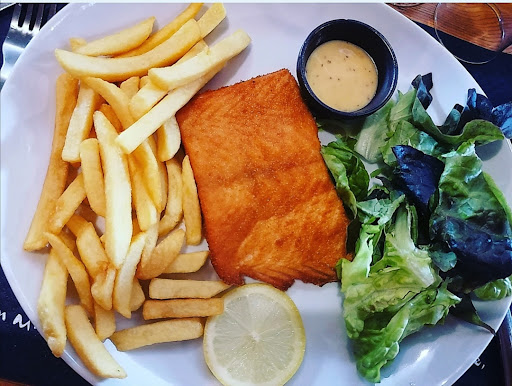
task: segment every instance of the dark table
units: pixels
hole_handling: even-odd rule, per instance
[[[17,383],[35,385],[84,385],[88,384],[61,359],[56,358],[52,355],[45,342],[23,311],[11,290],[3,272],[0,266],[0,386]],[[502,54],[486,65],[464,65],[480,85],[495,106],[512,100],[512,55]],[[466,373],[456,382],[456,386],[494,386],[505,385],[504,367],[502,362],[500,341],[495,337],[480,357]],[[12,8],[0,12],[0,40],[3,44],[7,33],[12,15]],[[434,36],[432,28],[426,25],[418,23],[421,27]],[[59,8],[65,6],[61,4]]]

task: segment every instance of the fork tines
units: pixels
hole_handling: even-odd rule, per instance
[[[47,21],[57,13],[57,4],[21,4],[17,3],[14,9],[10,27],[19,31],[25,34],[36,34]]]

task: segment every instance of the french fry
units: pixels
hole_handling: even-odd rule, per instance
[[[81,81],[85,83],[103,97],[107,101],[114,111],[121,123],[124,129],[133,124],[134,120],[129,110],[129,99],[125,92],[124,92],[114,84],[103,80],[99,78],[89,77],[84,77]]]
[[[222,3],[215,3],[210,7],[198,21],[198,23],[201,33],[202,38],[206,37],[226,16],[226,11]]]
[[[159,235],[158,234],[158,225],[156,224],[152,226],[146,231],[146,242],[143,250],[142,253],[141,261],[145,262],[149,260],[156,246],[158,239]]]
[[[173,116],[166,121],[157,131],[157,145],[158,149],[157,153],[159,161],[164,162],[170,160],[178,151],[181,145],[181,136],[178,124],[175,117]]]
[[[229,288],[231,286],[221,281],[207,281],[185,280],[180,280],[157,278],[151,280],[149,287],[149,297],[153,299],[164,299],[187,298],[203,298],[201,299],[211,298],[216,295]]]
[[[185,319],[178,319],[162,321],[138,326],[116,332],[111,336],[111,340],[119,351],[126,351],[136,349],[142,347],[159,343],[181,341],[199,338],[203,335],[203,324],[199,318],[187,318]]]
[[[123,129],[121,122],[117,116],[117,115],[111,105],[105,103],[100,106],[99,111],[101,111],[114,127],[116,131],[116,132],[120,133]]]
[[[74,283],[82,305],[92,315],[94,311],[93,306],[94,302],[92,297],[89,278],[83,263],[76,258],[73,253],[58,236],[47,232],[46,235],[59,260],[64,264]]]
[[[59,76],[56,82],[56,106],[55,121],[52,145],[47,172],[37,207],[33,216],[31,224],[24,242],[23,247],[26,251],[34,251],[45,247],[47,243],[44,233],[46,231],[48,221],[53,212],[56,202],[65,189],[68,171],[68,163],[64,162],[61,157],[67,130],[76,103],[78,92],[78,81],[66,73]]]
[[[75,214],[81,217],[85,220],[92,223],[93,224],[95,224],[99,217],[90,207],[91,206],[84,204],[86,203],[82,203],[75,212]],[[68,222],[70,221],[69,219]]]
[[[148,259],[141,261],[137,270],[137,277],[140,279],[150,279],[159,276],[172,262],[178,255],[183,245],[185,238],[185,232],[181,229],[178,228],[170,233],[159,243],[158,243],[153,252]]]
[[[220,281],[171,280],[156,278],[163,273],[187,273],[197,271],[205,264],[209,251],[180,254],[184,244],[198,245],[202,238],[202,221],[197,190],[189,159],[180,152],[181,137],[175,114],[232,58],[248,46],[251,39],[241,30],[209,48],[203,39],[227,16],[223,4],[213,4],[198,21],[194,20],[203,3],[191,5],[169,24],[150,36],[155,17],[116,33],[90,42],[77,38],[69,39],[72,52],[57,49],[54,56],[68,73],[58,78],[64,88],[57,90],[57,112],[50,164],[38,207],[40,219],[37,212],[23,248],[43,248],[49,241],[50,254],[46,267],[38,306],[43,332],[54,355],[61,356],[68,339],[89,370],[100,377],[124,378],[127,374],[100,342],[110,337],[120,352],[158,343],[195,339],[203,335],[204,317],[223,313],[223,299],[214,297],[230,286]],[[141,306],[143,319],[181,318],[139,326],[116,332],[115,310],[128,319]],[[74,283],[82,305],[65,306],[68,273]],[[59,186],[49,173],[57,167],[66,169]],[[152,279],[146,295],[139,280]],[[177,228],[183,217],[185,229]],[[38,247],[33,242],[39,231]]]
[[[152,134],[170,118],[192,98],[222,67],[219,67],[202,77],[184,86],[177,88],[171,92],[157,104],[147,113],[138,120],[118,136],[117,142],[121,147],[125,153],[131,153],[147,138]]]
[[[180,14],[172,21],[149,37],[147,40],[138,47],[130,51],[118,56],[119,58],[137,56],[145,53],[153,49],[167,40],[174,34],[187,22],[196,16],[202,6],[202,3],[194,3],[196,4],[191,4]]]
[[[139,119],[145,114],[157,103],[167,94],[167,90],[162,89],[153,83],[148,76],[148,80],[145,85],[141,87],[137,93],[133,96],[129,103],[129,108],[132,115],[135,119]]]
[[[58,199],[56,202],[54,211],[48,222],[48,229],[50,233],[58,234],[85,198],[86,197],[86,193],[84,185],[83,175],[80,173],[66,189]]]
[[[59,49],[55,49],[55,56],[62,67],[73,76],[81,78],[84,77],[95,77],[112,82],[125,80],[132,76],[145,76],[150,68],[163,66],[172,64],[187,52],[201,38],[200,34],[200,30],[196,21],[192,19],[187,22],[174,34],[168,39],[148,52],[137,56],[121,58],[92,57],[71,52]]]
[[[96,138],[90,138],[83,141],[80,145],[80,154],[82,173],[84,181],[84,186],[89,204],[92,210],[100,216],[105,217],[106,213],[105,191],[104,180],[99,150],[99,145]]]
[[[98,235],[92,223],[89,222],[77,215],[73,215],[67,223],[68,228],[77,236],[76,243],[79,254],[89,274],[93,280],[91,287],[91,293],[95,301],[99,304],[106,310],[112,309],[112,297],[113,289],[116,273],[116,269],[110,262]]]
[[[137,310],[141,307],[145,300],[145,295],[141,285],[140,284],[139,280],[135,277],[134,277],[133,281],[131,297],[130,298],[130,308],[132,312],[136,311]]]
[[[176,226],[181,220],[183,216],[183,202],[181,166],[177,160],[174,158],[166,162],[167,173],[168,177],[168,196],[164,214],[160,221],[158,233],[161,235],[166,234],[176,227]]]
[[[205,263],[209,255],[209,251],[200,251],[198,252],[194,252],[179,254],[173,262],[167,267],[163,273],[188,273],[197,272]]]
[[[160,179],[160,185],[161,199],[159,207],[158,205],[159,215],[165,208],[167,203],[168,193],[168,177],[166,167],[164,162],[158,162],[159,175]],[[155,141],[154,140],[151,142],[155,145],[152,148],[155,158],[157,155],[157,150]],[[152,136],[151,139],[154,139]]]
[[[79,171],[80,163],[69,163],[69,165],[66,183],[66,187],[67,187],[75,180],[79,173]]]
[[[70,120],[65,142],[62,152],[62,160],[69,162],[80,162],[80,157],[79,150],[81,142],[88,137],[92,127],[92,115],[99,105],[101,101],[99,94],[85,84],[81,84],[78,95],[77,102]]]
[[[120,88],[127,96],[130,99],[138,92],[140,79],[137,75],[133,77],[129,78],[120,84]]]
[[[68,228],[76,235],[76,243],[79,254],[90,276],[94,278],[105,271],[105,266],[109,264],[109,260],[93,224],[87,221],[80,216],[75,214],[70,219],[67,224]]]
[[[208,50],[208,46],[206,42],[202,39],[196,43],[191,49],[176,62],[176,64],[182,63],[194,57],[200,53],[202,52],[206,52]]]
[[[131,296],[134,276],[141,257],[142,250],[144,246],[146,237],[145,233],[141,232],[134,237],[125,260],[118,272],[115,282],[113,294],[113,304],[116,311],[117,311],[126,318],[131,318]]]
[[[99,305],[100,304],[94,303],[94,320],[95,330],[96,334],[101,341],[103,341],[111,336],[115,332],[116,328],[115,314],[113,310],[106,310]]]
[[[155,17],[151,17],[131,27],[122,30],[116,33],[90,42],[77,48],[73,51],[80,54],[91,56],[99,56],[116,55],[134,49],[144,42],[152,32]]]
[[[197,189],[190,161],[188,156],[185,156],[182,166],[183,199],[183,214],[185,223],[187,244],[192,245],[197,245],[201,242],[202,236],[202,218]]]
[[[133,230],[132,235],[135,236],[136,234],[141,232],[140,228],[138,224],[138,221],[135,215],[132,220],[132,228]]]
[[[161,300],[146,300],[143,306],[143,318],[147,320],[166,318],[204,317],[222,314],[224,307],[223,298],[211,298],[209,299],[183,299]]]
[[[171,90],[184,85],[193,81],[213,70],[216,67],[226,62],[241,52],[250,44],[251,40],[245,31],[241,30],[237,31],[213,46],[207,52],[202,52],[190,59],[182,63],[177,63],[168,67],[150,69],[148,73],[151,80],[154,84],[162,89]]]
[[[114,285],[117,271],[113,265],[109,264],[104,264],[101,272],[95,277],[92,285],[91,286],[91,293],[95,302],[101,306],[105,310],[112,310],[112,301]]]
[[[64,243],[71,251],[75,252],[76,248],[76,239],[73,234],[73,233],[69,231],[69,229],[65,227],[59,234],[59,236]]]
[[[146,231],[153,225],[159,221],[158,215],[156,207],[149,194],[144,183],[143,171],[138,165],[132,154],[128,156],[128,161],[132,186],[132,194],[133,202],[136,213],[139,226],[142,231]]]
[[[106,378],[126,378],[126,373],[119,365],[107,350],[96,334],[90,322],[84,309],[79,305],[71,305],[66,307],[65,312],[66,327],[70,342],[80,358],[91,372],[98,376]]]
[[[149,76],[143,77],[144,81],[140,83],[140,90],[131,98],[129,107],[133,117],[137,120],[145,114],[167,94],[167,90],[160,88],[150,81]],[[177,65],[195,56],[201,52],[207,52],[208,46],[203,40],[201,40],[193,46],[187,53],[176,62]]]
[[[139,83],[139,89],[140,89],[147,85],[149,81],[150,81],[148,76],[146,75],[142,77],[141,76]],[[135,118],[138,119],[133,113],[132,111],[132,116],[133,114]]]
[[[70,218],[66,224],[69,230],[76,236],[77,236],[83,232],[84,232],[87,227],[89,223],[85,218],[80,215],[82,214],[75,214],[70,217]]]
[[[76,51],[78,48],[87,44],[87,41],[83,38],[70,38],[69,41],[71,51],[76,52]]]
[[[156,147],[153,137],[149,137],[144,141],[132,152],[137,161],[140,169],[142,169],[142,174],[147,191],[154,203],[159,214],[164,209],[162,205],[166,200],[166,191],[164,194],[164,188],[162,185],[163,182],[161,178],[160,166],[152,147]]]
[[[60,357],[65,349],[66,341],[66,330],[64,314],[67,286],[68,272],[65,266],[58,258],[54,249],[51,249],[45,268],[37,306],[37,311],[43,334],[54,356]]]
[[[105,229],[105,249],[110,260],[118,269],[121,266],[128,251],[130,244],[132,235],[131,188],[130,179],[126,157],[120,150],[115,141],[117,134],[114,128],[101,112],[96,111],[93,116],[95,127],[99,142],[102,161],[104,168],[106,208]]]

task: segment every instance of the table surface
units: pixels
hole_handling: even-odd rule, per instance
[[[88,384],[60,359],[53,357],[44,340],[30,322],[16,300],[0,267],[0,385],[26,384],[39,385],[86,385]],[[495,106],[512,100],[512,55],[500,54],[496,59],[484,65],[463,64],[480,85]],[[484,386],[505,385],[504,371],[500,355],[500,342],[495,337],[476,363],[457,381],[456,386]],[[393,7],[416,22],[429,33],[435,36],[432,27],[435,4],[421,4],[411,7],[400,7],[394,3]],[[13,7],[0,13],[0,40],[3,44],[9,27]],[[508,31],[512,31],[512,4],[498,4],[504,17],[504,24]],[[464,35],[464,31],[453,32],[457,36]],[[512,46],[504,52],[512,54]]]
[[[437,3],[430,3],[426,4],[412,3],[404,5],[399,3],[389,4],[392,7],[414,21],[421,23],[430,27],[434,27],[434,17]],[[494,42],[487,36],[476,36],[473,29],[467,25],[456,21],[446,25],[443,31],[461,39],[480,45],[487,48],[492,47]],[[495,5],[501,14],[503,28],[506,38],[512,37],[512,3],[500,3]],[[493,23],[495,19],[492,12],[487,12],[478,12],[480,14],[481,25],[485,25],[489,23]],[[505,53],[512,54],[512,45],[504,50]],[[485,8],[483,4],[480,4],[478,9]]]

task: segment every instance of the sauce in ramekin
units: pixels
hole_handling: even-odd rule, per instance
[[[331,40],[317,47],[311,54],[306,65],[306,78],[314,94],[325,104],[339,111],[350,112],[361,109],[371,101],[375,95],[378,83],[376,66],[366,51],[354,44],[339,40]]]

